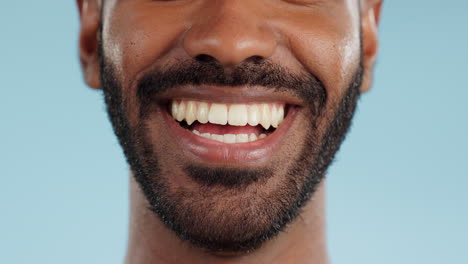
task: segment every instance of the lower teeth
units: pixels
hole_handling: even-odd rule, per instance
[[[239,143],[246,143],[256,141],[267,137],[267,135],[263,133],[258,136],[257,135],[252,133],[253,134],[247,135],[249,134],[228,134],[220,135],[216,134],[204,133],[203,134],[196,130],[193,130],[192,133],[199,136],[213,140],[221,142],[230,144]]]

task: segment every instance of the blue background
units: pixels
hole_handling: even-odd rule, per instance
[[[468,2],[463,0],[392,0],[385,2],[380,29],[381,46],[374,88],[362,98],[352,130],[330,171],[327,189],[329,250],[334,264],[468,263],[468,102]],[[2,1],[0,12],[0,170],[0,263],[121,263],[125,254],[128,218],[128,177],[126,163],[107,119],[101,94],[86,87],[81,78],[77,52],[78,18],[74,1],[53,0],[43,1]]]

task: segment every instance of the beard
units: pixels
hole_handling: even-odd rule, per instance
[[[336,103],[331,111],[325,111],[327,96],[325,87],[312,73],[294,74],[271,62],[255,59],[247,60],[232,71],[228,72],[214,60],[189,60],[165,69],[153,71],[140,79],[137,86],[136,97],[140,105],[138,121],[130,123],[128,99],[123,95],[124,87],[119,81],[112,66],[105,57],[102,43],[99,42],[101,81],[109,117],[134,177],[146,199],[152,212],[171,230],[181,239],[189,242],[193,245],[214,252],[248,252],[256,249],[279,234],[299,215],[325,177],[326,172],[350,127],[359,96],[363,70],[362,59],[342,98]],[[183,172],[199,186],[193,189],[180,187],[174,188],[171,182],[171,168],[166,168],[162,165],[158,148],[151,143],[148,125],[150,113],[158,95],[185,84],[200,85],[239,86],[260,86],[276,91],[285,91],[303,99],[310,116],[307,127],[307,137],[297,145],[300,149],[299,155],[291,159],[287,168],[283,168],[273,165],[255,169],[247,168],[212,167],[193,164],[181,164]],[[277,182],[274,189],[266,192],[260,190],[274,176],[276,171],[286,171],[281,176],[276,175]],[[320,122],[324,123],[323,129],[318,129]]]

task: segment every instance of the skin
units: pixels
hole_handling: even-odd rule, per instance
[[[99,26],[102,22],[102,35],[106,56],[116,73],[129,106],[129,122],[135,124],[138,120],[138,103],[133,82],[153,66],[172,65],[182,59],[193,58],[201,54],[211,55],[227,69],[233,68],[252,56],[260,56],[278,64],[293,72],[311,72],[321,80],[327,90],[328,98],[324,109],[328,113],[333,114],[359,64],[362,32],[363,81],[360,91],[365,93],[371,86],[373,69],[378,47],[377,30],[382,1],[378,0],[320,0],[203,0],[191,1],[107,0],[104,5],[98,0],[77,0],[80,16],[81,28],[79,41],[80,55],[85,81],[91,88],[101,89],[98,47]],[[325,180],[319,185],[310,202],[306,204],[298,218],[283,232],[274,239],[267,242],[260,248],[251,252],[211,252],[195,247],[177,237],[147,209],[148,202],[132,176],[130,183],[131,209],[130,233],[126,263],[328,263],[325,236]],[[297,157],[299,152],[290,146],[304,142],[307,112],[299,113],[285,146],[262,164],[266,166],[281,160],[287,168],[288,157]],[[159,153],[165,170],[177,170],[180,162],[191,162],[181,150],[170,144],[164,149],[172,149],[171,155]],[[154,141],[170,142],[170,138],[156,124],[152,131],[156,135]],[[234,91],[218,87],[227,96],[245,92],[246,87]],[[173,184],[190,185],[189,181],[180,176]],[[325,130],[326,122],[325,118],[319,125],[319,131]],[[155,114],[155,122],[163,118]],[[276,178],[281,178],[281,172],[277,172]]]

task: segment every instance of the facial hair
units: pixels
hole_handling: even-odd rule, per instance
[[[106,59],[101,40],[99,46],[101,73],[101,81],[109,117],[137,183],[148,202],[150,210],[154,212],[165,225],[181,239],[201,248],[211,251],[240,252],[253,251],[276,236],[299,215],[302,209],[325,177],[326,171],[344,139],[351,124],[359,96],[359,90],[362,80],[362,58],[356,71],[343,96],[336,106],[333,117],[327,116],[324,110],[327,99],[326,90],[321,81],[313,73],[294,74],[271,62],[255,58],[247,60],[233,70],[228,72],[214,60],[205,58],[195,58],[167,68],[154,71],[145,75],[137,83],[137,97],[140,104],[138,124],[133,126],[129,123],[128,112],[123,94],[124,87],[119,81],[110,62]],[[170,177],[164,173],[155,150],[150,142],[147,121],[152,105],[160,94],[185,84],[198,85],[239,86],[261,86],[276,91],[285,91],[303,99],[311,117],[308,123],[307,136],[302,144],[299,156],[282,176],[277,188],[267,195],[249,196],[243,195],[242,190],[255,184],[260,186],[272,176],[275,167],[267,167],[254,170],[250,169],[216,168],[191,164],[185,166],[184,171],[201,186],[197,190],[180,189],[174,190],[170,189]],[[324,135],[319,135],[317,127],[319,121],[329,119]],[[214,186],[222,187],[215,190]]]

